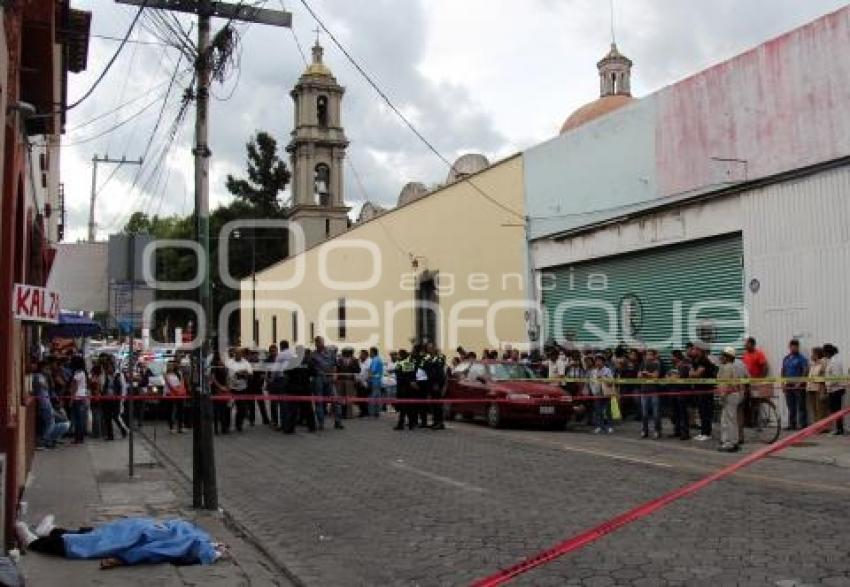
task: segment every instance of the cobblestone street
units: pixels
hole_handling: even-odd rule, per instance
[[[274,557],[307,585],[464,585],[638,505],[738,459],[692,443],[639,441],[627,425],[613,436],[598,437],[582,432],[491,430],[475,424],[455,423],[446,431],[395,432],[386,417],[378,421],[347,420],[345,430],[286,437],[260,426],[216,440],[219,488],[222,504]],[[846,535],[850,470],[829,465],[772,458],[580,550],[518,578],[518,585],[804,585],[811,584],[850,585],[850,549]],[[159,427],[155,444],[186,472],[190,472],[191,437],[170,435]]]

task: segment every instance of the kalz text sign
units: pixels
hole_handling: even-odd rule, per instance
[[[13,314],[14,318],[25,321],[33,321],[51,323],[59,322],[60,306],[60,298],[58,293],[36,286],[24,284],[15,284],[13,298]]]

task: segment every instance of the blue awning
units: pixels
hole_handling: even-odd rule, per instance
[[[91,337],[99,335],[102,329],[100,324],[88,318],[71,313],[61,313],[59,319],[59,323],[48,328],[47,333],[50,338],[58,337],[71,338]]]

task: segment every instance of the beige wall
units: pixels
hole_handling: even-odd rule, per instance
[[[458,344],[475,351],[526,342],[525,303],[526,297],[522,158],[517,154],[469,178],[477,187],[502,205],[519,213],[513,214],[488,201],[467,181],[457,182],[419,200],[357,226],[334,239],[258,274],[256,295],[260,346],[272,343],[272,317],[277,316],[277,338],[293,341],[292,314],[300,315],[297,342],[304,345],[312,334],[325,336],[332,345],[360,347],[374,344],[383,350],[409,346],[415,334],[413,303],[415,278],[424,271],[439,272],[439,346],[451,350]],[[251,342],[251,280],[242,281],[242,343]],[[346,299],[347,334],[344,340],[338,339],[337,311],[340,298]],[[297,276],[300,265],[304,277],[293,287],[263,291],[273,281],[281,282]],[[347,282],[335,287],[329,280]],[[413,268],[412,258],[417,260],[418,268]]]

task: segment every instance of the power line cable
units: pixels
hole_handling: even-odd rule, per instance
[[[408,128],[431,152],[451,169],[453,165],[416,127],[401,111],[348,51],[328,28],[306,0],[300,0],[302,4],[319,26],[353,66],[387,105]],[[525,216],[491,196],[482,189],[468,176],[460,180],[467,182],[478,194],[495,206],[525,221]]]
[[[67,143],[61,143],[60,146],[64,148],[88,143],[109,134],[131,122],[143,114],[153,106],[162,100],[164,96],[160,96],[147,104],[124,120],[101,132],[89,137]]]
[[[66,129],[67,132],[74,132],[108,116],[120,110],[141,100],[167,84],[169,80],[163,80],[163,81],[151,87],[146,91],[112,109],[95,116],[82,123]]]
[[[129,39],[125,42],[129,44],[148,45],[154,45],[169,46],[169,44],[158,40],[147,40],[133,39]],[[119,42],[123,40],[122,38],[107,35],[95,34],[90,34],[89,37],[97,39],[104,40]]]
[[[103,80],[126,44],[146,6],[148,0],[144,0],[143,4],[139,8],[134,17],[124,37],[115,52],[88,91],[83,94],[80,98],[65,108],[66,112],[78,106],[89,97]]]
[[[298,51],[300,55],[306,68],[309,64],[305,52],[301,44],[294,27],[291,26],[286,28],[288,28],[295,43]],[[283,0],[278,0],[282,10],[286,13],[287,9]]]
[[[345,160],[348,164],[355,178],[361,193],[361,199],[364,206],[367,202],[371,202],[369,195],[362,181],[361,177],[349,155]],[[399,251],[404,256],[408,256],[410,253],[402,247],[398,241],[389,229],[384,223],[379,212],[374,218],[374,219],[384,231],[391,242]]]
[[[123,101],[130,78],[133,71],[133,66],[135,62],[139,47],[139,45],[133,45],[127,68],[127,72],[122,83],[119,95],[114,103],[119,104]],[[130,135],[124,143],[125,146],[132,141],[132,138],[136,127],[135,123],[132,127]],[[109,134],[106,144],[105,151],[109,152],[113,136]],[[118,120],[117,112],[115,120]],[[126,155],[126,150],[122,153]]]

